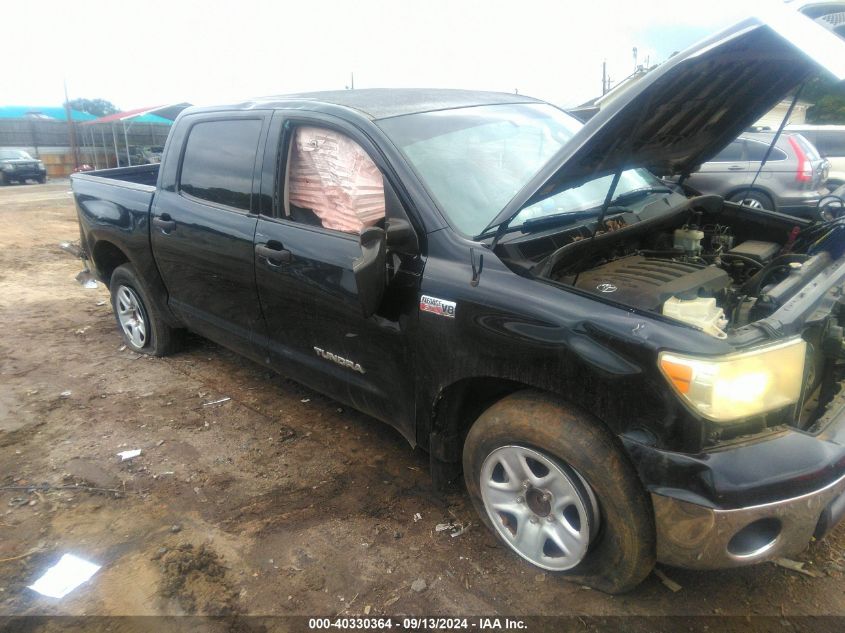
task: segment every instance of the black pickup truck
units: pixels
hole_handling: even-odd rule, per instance
[[[553,105],[519,95],[443,90],[359,90],[292,95],[221,107],[187,109],[174,123],[161,164],[76,174],[72,181],[81,231],[81,251],[93,274],[109,287],[120,332],[136,352],[163,355],[176,350],[181,329],[190,329],[395,427],[412,445],[428,450],[437,486],[463,476],[481,519],[506,545],[529,563],[612,593],[636,587],[656,561],[698,569],[736,566],[794,554],[829,531],[845,512],[845,353],[844,346],[845,220],[808,221],[697,195],[667,178],[687,175],[821,67],[845,78],[845,43],[823,27],[785,8],[771,21],[748,19],[656,68],[584,126]]]

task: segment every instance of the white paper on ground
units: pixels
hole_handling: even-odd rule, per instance
[[[117,454],[121,459],[123,461],[139,456],[141,453],[141,449],[135,449],[133,450],[129,450],[120,452]]]
[[[43,595],[54,598],[62,598],[74,589],[91,578],[101,567],[71,554],[65,554],[55,565],[51,567],[39,578],[29,588]]]

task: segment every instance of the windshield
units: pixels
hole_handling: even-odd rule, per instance
[[[482,232],[502,208],[582,126],[578,121],[551,105],[527,103],[470,107],[405,115],[382,120],[376,122],[404,154],[454,228],[465,235],[474,236]]]
[[[21,159],[32,160],[32,157],[26,152],[21,150],[7,149],[0,149],[0,160],[5,159]]]
[[[587,182],[579,186],[564,190],[521,210],[514,218],[509,227],[516,227],[529,220],[547,216],[562,214],[597,208],[601,206],[604,202],[613,179],[613,175],[607,175]],[[645,169],[631,169],[623,172],[613,194],[615,198],[637,191],[649,192],[653,189],[665,188],[664,184]]]

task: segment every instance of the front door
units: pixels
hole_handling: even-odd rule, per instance
[[[256,356],[251,341],[254,331],[263,332],[263,326],[254,275],[254,237],[258,216],[254,210],[254,172],[262,134],[268,122],[261,113],[235,114],[231,116],[201,115],[191,122],[179,148],[170,148],[170,152],[181,152],[180,167],[172,187],[163,187],[155,199],[151,229],[151,237],[154,256],[168,291],[170,304],[192,329],[211,339],[249,355]]]
[[[255,270],[259,296],[267,328],[266,346],[269,362],[282,372],[338,400],[391,424],[413,442],[414,380],[408,345],[409,331],[416,326],[416,300],[419,276],[414,263],[403,264],[398,256],[394,258],[382,306],[376,314],[364,318],[353,271],[353,262],[362,255],[359,240],[360,227],[384,224],[385,205],[381,171],[352,174],[363,162],[375,168],[363,146],[365,139],[354,138],[355,130],[336,120],[329,126],[324,117],[312,121],[299,114],[296,119],[278,126],[281,142],[271,150],[269,140],[265,161],[277,166],[277,194],[272,217],[260,217],[255,236]],[[303,160],[303,152],[330,152],[307,164]]]

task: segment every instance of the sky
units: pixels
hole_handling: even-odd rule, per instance
[[[15,61],[5,64],[0,82],[0,105],[61,105],[65,80],[70,98],[107,98],[123,110],[186,101],[196,104],[220,104],[273,94],[346,88],[354,71],[354,87],[432,87],[517,91],[567,107],[600,95],[603,59],[614,83],[634,71],[633,46],[638,48],[638,63],[660,63],[669,55],[778,0],[634,1],[612,0],[527,0],[503,2],[496,0],[396,0],[204,1],[42,0],[38,2],[10,2],[3,7],[3,49]]]

